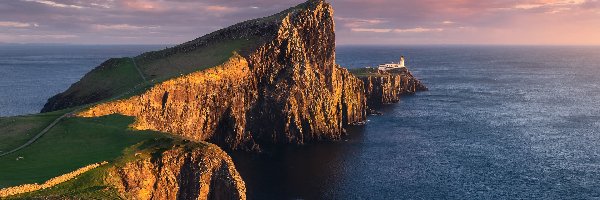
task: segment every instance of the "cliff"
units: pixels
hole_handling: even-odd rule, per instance
[[[169,146],[155,147],[150,151],[137,152],[130,161],[125,161],[109,169],[105,181],[117,190],[122,198],[143,200],[150,199],[246,199],[246,190],[244,182],[236,170],[230,157],[216,145],[189,142],[185,142]]]
[[[195,142],[171,143],[136,150],[107,169],[103,181],[124,199],[245,199],[245,186],[228,155],[217,146],[198,141],[207,141],[229,149],[257,150],[265,146],[281,144],[303,144],[311,141],[340,139],[345,133],[344,126],[363,123],[367,113],[367,101],[369,106],[397,102],[400,95],[426,89],[408,70],[391,73],[380,72],[359,78],[335,63],[335,40],[333,10],[329,4],[321,0],[309,1],[272,16],[243,22],[174,47],[158,51],[145,53],[133,58],[111,59],[89,73],[66,91],[51,98],[45,106],[43,112],[106,101],[86,108],[75,114],[81,117],[96,117],[117,114],[132,116],[136,121],[130,125],[133,129],[166,132]],[[107,100],[129,94],[129,97],[114,100]]]
[[[371,68],[365,68],[361,69],[356,69],[351,71],[360,78],[364,83],[364,88],[367,99],[367,106],[372,109],[388,104],[397,103],[402,95],[413,94],[419,91],[426,91],[427,87],[416,78],[412,74],[407,68],[401,68],[387,71],[383,71]]]
[[[159,199],[246,199],[246,189],[245,184],[234,166],[231,158],[222,150],[218,146],[204,142],[192,142],[178,139],[166,138],[147,140],[125,149],[123,155],[109,162],[95,163],[49,180],[42,184],[27,184],[0,190],[0,199],[136,199],[140,200]]]
[[[267,41],[268,36],[261,36],[263,43],[253,48],[247,48],[240,53],[236,53],[223,64],[168,80],[157,84],[142,94],[125,99],[101,104],[91,107],[77,115],[87,117],[94,117],[117,113],[135,117],[136,121],[131,127],[143,130],[154,130],[171,133],[195,140],[204,140],[235,149],[256,149],[261,145],[293,143],[302,144],[310,141],[338,139],[344,134],[344,125],[365,121],[366,101],[362,82],[343,68],[335,64],[335,40],[333,16],[333,10],[330,5],[322,1],[313,0],[271,17],[261,19],[261,23],[269,24],[276,28],[274,37]],[[236,27],[252,26],[239,23]]]

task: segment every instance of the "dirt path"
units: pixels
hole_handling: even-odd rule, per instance
[[[78,109],[65,114],[64,114],[56,119],[49,125],[36,135],[24,144],[10,151],[0,154],[0,157],[13,153],[26,147],[33,143],[47,132],[64,118],[74,113],[80,109]]]
[[[131,57],[131,59],[133,63],[135,68],[139,74],[141,78],[142,78],[144,82],[148,82],[147,81],[141,70],[139,68],[136,62],[134,57]]]

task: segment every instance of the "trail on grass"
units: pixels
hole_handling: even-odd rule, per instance
[[[138,67],[134,57],[131,57],[131,59],[133,63],[134,67],[137,71],[140,76],[143,80],[144,82],[148,82],[147,81],[145,77],[142,72]]]
[[[64,118],[73,115],[73,114],[84,108],[80,108],[62,115],[56,119],[50,124],[46,127],[40,132],[24,144],[10,151],[6,152],[0,154],[0,157],[2,157],[20,150],[32,144],[46,133],[57,124]],[[131,89],[128,91],[116,96],[109,99],[106,101],[111,101],[122,97],[134,91],[138,88],[138,86],[144,85],[148,82],[147,81],[145,77],[140,70],[137,65],[134,58],[132,57],[131,59],[135,68],[144,82],[135,86]]]
[[[77,111],[78,110],[76,110],[68,113],[66,113],[56,119],[49,125],[36,135],[24,144],[10,151],[0,154],[0,157],[13,153],[24,148],[28,146],[34,142],[47,132],[65,117]]]

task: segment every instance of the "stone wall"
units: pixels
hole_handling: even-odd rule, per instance
[[[35,191],[49,188],[59,184],[70,180],[88,171],[98,167],[102,165],[107,164],[107,162],[102,162],[98,163],[95,163],[78,169],[72,172],[58,176],[47,181],[42,184],[36,184],[38,183],[31,184],[27,184],[6,188],[0,189],[0,197],[5,197],[20,194],[31,192]]]

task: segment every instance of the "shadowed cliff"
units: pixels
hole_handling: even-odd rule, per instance
[[[358,69],[353,69],[351,72],[364,82],[365,90],[365,94],[367,98],[367,105],[371,112],[375,109],[383,105],[396,103],[400,101],[401,96],[409,94],[413,94],[420,91],[425,91],[429,89],[415,77],[412,74],[407,68],[401,68],[384,71],[372,68],[360,68]]]
[[[162,141],[163,144],[152,144],[144,150],[124,158],[114,166],[109,168],[105,177],[106,184],[114,187],[120,196],[125,199],[233,199],[246,199],[246,188],[244,182],[235,168],[232,159],[222,150],[213,144],[186,142],[168,142]]]

